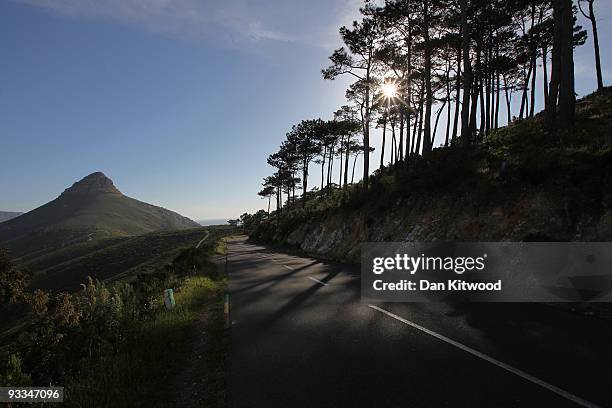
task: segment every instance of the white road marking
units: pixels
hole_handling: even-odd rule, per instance
[[[368,307],[381,312],[401,322],[436,338],[475,356],[484,360],[535,384],[547,389],[558,395],[576,403],[584,407],[593,408],[598,408],[599,406],[546,382],[523,371],[513,367],[496,359],[442,335],[401,317],[379,307],[368,303]]]
[[[273,258],[273,255],[260,255],[258,256],[262,259],[266,259],[273,262],[278,264],[282,262],[281,261],[277,259]]]
[[[325,286],[329,285],[328,284],[317,279],[312,277],[307,277],[310,279],[316,282]]]
[[[201,244],[209,237],[210,233],[211,232],[207,230],[205,236],[200,240],[196,246],[196,249],[200,248]]]
[[[295,269],[287,265],[282,264],[284,265],[282,266],[289,270],[293,270]]]

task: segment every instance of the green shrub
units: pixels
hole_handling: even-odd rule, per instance
[[[21,358],[15,354],[0,353],[0,385],[6,387],[18,387],[30,386],[32,383],[30,376],[23,372]]]

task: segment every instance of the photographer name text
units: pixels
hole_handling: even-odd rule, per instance
[[[402,280],[395,282],[386,282],[382,280],[375,280],[373,283],[374,290],[379,291],[502,291],[502,281],[498,280],[494,282],[468,282],[457,279],[452,279],[445,282],[433,282],[425,279],[421,279],[417,281],[411,280]]]

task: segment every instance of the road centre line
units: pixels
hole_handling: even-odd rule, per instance
[[[308,279],[310,279],[316,282],[325,286],[328,286],[328,284],[317,279],[309,276]]]
[[[499,367],[509,372],[519,376],[528,381],[547,389],[552,392],[581,406],[591,408],[598,408],[599,406],[562,389],[546,382],[525,372],[500,361],[465,345],[410,321],[372,304],[368,304],[368,307],[378,311],[403,323],[438,339],[475,356]]]

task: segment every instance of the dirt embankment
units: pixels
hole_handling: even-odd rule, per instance
[[[355,208],[339,208],[298,217],[287,214],[278,222],[273,220],[260,226],[251,235],[252,239],[259,242],[286,246],[301,250],[315,256],[338,260],[359,262],[359,243],[372,241],[612,241],[612,185],[608,183],[601,185],[595,190],[567,184],[559,185],[553,181],[549,183],[535,186],[509,186],[493,191],[475,191],[456,189],[442,193],[420,193],[397,199],[390,203],[371,202]]]

